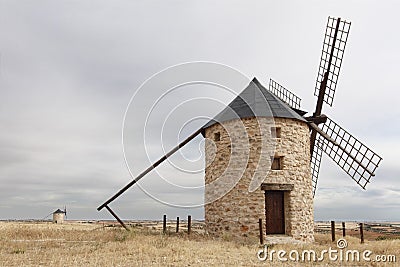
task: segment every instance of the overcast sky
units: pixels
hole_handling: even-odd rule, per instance
[[[98,206],[132,179],[124,160],[122,140],[122,123],[129,101],[138,89],[149,77],[170,66],[190,61],[208,61],[228,65],[250,79],[255,76],[266,86],[271,77],[302,98],[302,109],[313,112],[316,100],[313,95],[327,16],[339,16],[352,22],[333,107],[324,106],[325,113],[385,159],[365,192],[326,156],[323,160],[315,203],[315,220],[400,220],[400,166],[397,154],[400,149],[400,135],[398,99],[400,95],[398,77],[400,58],[400,39],[398,17],[400,5],[397,1],[239,1],[97,1],[0,1],[0,219],[42,218],[67,204],[70,219],[112,219],[106,211],[96,212]],[[188,97],[206,98],[172,113],[174,104],[184,101],[183,93],[169,94],[148,126],[147,152],[151,161],[161,155],[159,144],[166,144],[167,149],[197,128],[195,124],[183,127],[179,114],[190,116],[209,116],[233,98],[233,94],[208,86],[187,86]],[[198,168],[204,163],[200,136],[170,163],[183,164],[185,158],[193,162],[194,175],[179,171],[168,163],[141,181],[141,187],[162,200],[186,204],[200,203],[203,198],[203,190],[175,190],[162,184],[160,175],[172,182],[187,186],[202,186],[203,173]],[[165,212],[170,217],[191,215],[200,220],[204,215],[203,208],[176,208],[162,204],[135,187],[110,205],[124,219],[160,219]],[[129,138],[125,144],[130,171],[135,175],[148,166],[149,160],[143,150],[143,141],[135,135],[144,131],[142,123],[148,114],[140,105],[158,98],[164,90],[149,87],[128,111],[126,124]],[[152,143],[161,132],[157,118],[170,112],[175,115],[167,128],[166,140]],[[207,97],[218,101],[207,104]],[[244,81],[237,78],[236,85]]]

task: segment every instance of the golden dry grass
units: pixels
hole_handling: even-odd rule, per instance
[[[358,263],[331,262],[327,260],[317,263],[301,263],[260,262],[257,258],[256,253],[260,248],[256,240],[249,240],[240,242],[229,240],[229,237],[215,239],[195,233],[189,237],[185,233],[165,235],[141,228],[133,228],[131,233],[119,228],[102,228],[95,224],[70,223],[59,225],[48,223],[32,223],[0,222],[0,266],[7,266],[162,266],[399,266],[400,250],[400,240],[368,241],[364,244],[360,244],[359,238],[351,237],[346,238],[350,249],[371,250],[374,254],[397,255],[397,264]],[[329,241],[329,235],[317,234],[315,243],[307,245],[276,245],[269,249],[277,250],[282,249],[288,251],[292,250],[313,249],[318,252],[329,247],[336,248],[336,244]]]

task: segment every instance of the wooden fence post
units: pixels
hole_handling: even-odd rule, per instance
[[[332,242],[336,241],[335,240],[335,221],[331,221],[331,230]]]
[[[166,231],[166,216],[164,213],[163,218],[163,232],[165,235]]]
[[[260,243],[262,246],[263,242],[263,235],[262,224],[262,220],[260,217],[259,222],[259,235]]]
[[[191,215],[188,215],[188,234],[192,233],[191,232]]]
[[[360,231],[361,243],[364,243],[364,238],[363,227],[363,223],[360,223]]]
[[[346,235],[345,226],[345,222],[342,222],[342,227],[343,237],[347,236]]]
[[[179,231],[179,217],[177,217],[176,226],[176,233],[180,232]]]

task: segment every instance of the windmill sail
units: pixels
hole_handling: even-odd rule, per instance
[[[361,187],[365,189],[371,178],[375,175],[375,171],[382,159],[382,158],[369,148],[362,143],[352,135],[341,127],[335,122],[328,118],[326,122],[323,125],[314,149],[321,149],[336,163]]]
[[[268,91],[269,91],[286,103],[291,107],[295,109],[300,109],[300,105],[301,99],[281,85],[274,81],[275,80],[270,79]]]
[[[317,138],[317,141],[313,150],[313,154],[311,156],[311,169],[312,179],[313,195],[314,197],[316,191],[319,173],[321,161],[322,159],[322,151],[320,145]]]
[[[332,106],[333,99],[334,97],[339,74],[346,45],[347,39],[350,29],[351,23],[337,18],[328,17],[328,21],[327,23],[319,67],[314,94],[316,97],[323,93],[323,101],[329,105]]]

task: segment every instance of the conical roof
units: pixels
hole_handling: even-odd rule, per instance
[[[53,213],[53,214],[60,213],[65,213],[65,212],[59,209],[58,209],[54,212]]]
[[[291,107],[265,88],[256,78],[254,78],[245,89],[221,112],[206,124],[203,128],[204,129],[209,127],[216,123],[220,123],[226,121],[234,119],[256,117],[263,117],[286,118],[294,119],[305,122],[307,121],[292,109]]]

